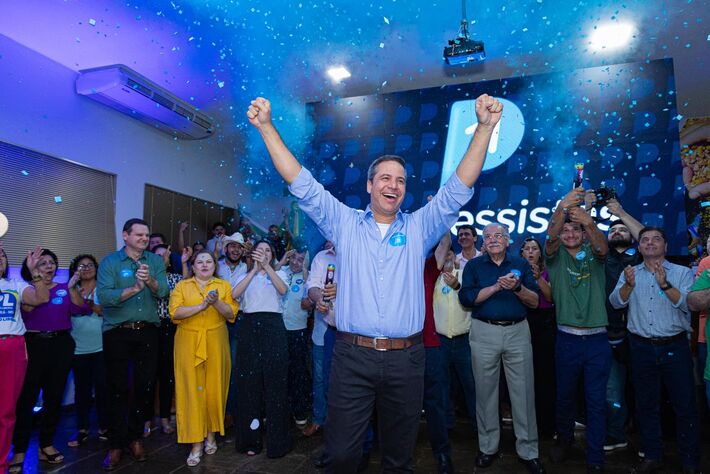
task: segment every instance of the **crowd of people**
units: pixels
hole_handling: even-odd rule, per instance
[[[218,450],[218,437],[234,426],[236,450],[249,456],[283,457],[292,449],[294,424],[305,437],[325,433],[324,450],[313,462],[333,474],[365,470],[377,431],[384,472],[412,472],[414,447],[423,408],[431,449],[440,473],[455,473],[449,434],[457,402],[466,410],[477,432],[477,468],[486,469],[500,457],[501,404],[509,405],[520,467],[531,473],[546,473],[539,450],[539,437],[555,438],[549,460],[564,464],[575,442],[575,422],[585,422],[587,472],[603,472],[605,454],[628,447],[627,430],[633,424],[640,434],[640,461],[630,472],[663,472],[660,414],[662,386],[675,413],[678,451],[684,473],[700,473],[699,427],[691,349],[691,311],[701,311],[698,352],[710,396],[710,369],[705,369],[704,320],[710,304],[710,256],[696,270],[666,261],[666,234],[662,228],[644,226],[612,199],[607,205],[614,218],[604,236],[591,215],[595,194],[576,187],[562,198],[551,217],[544,242],[534,237],[525,238],[514,252],[507,225],[491,221],[480,232],[470,225],[454,226],[460,253],[454,253],[450,232],[480,173],[490,136],[503,108],[496,99],[483,95],[475,102],[479,126],[456,172],[426,206],[411,214],[399,211],[407,181],[403,158],[388,154],[372,162],[367,177],[371,203],[364,212],[347,208],[331,195],[293,158],[271,122],[271,103],[260,98],[253,101],[246,115],[264,139],[275,167],[327,241],[313,258],[278,226],[271,226],[265,239],[258,239],[247,222],[231,235],[223,223],[215,223],[211,240],[186,246],[181,228],[177,253],[141,219],[129,219],[122,228],[123,247],[98,262],[94,256],[80,253],[69,264],[69,283],[55,281],[60,262],[51,250],[38,247],[27,253],[19,279],[8,279],[8,258],[0,248],[0,377],[6,384],[0,395],[0,471],[23,472],[35,406],[42,392],[38,460],[60,465],[65,457],[54,444],[68,373],[73,370],[77,427],[67,447],[83,446],[91,435],[91,406],[96,405],[97,436],[108,444],[103,469],[118,469],[126,450],[135,461],[146,461],[142,440],[158,429],[190,447],[185,464],[195,466]]]

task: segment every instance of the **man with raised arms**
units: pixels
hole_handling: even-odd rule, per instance
[[[421,412],[423,392],[424,352],[421,333],[424,320],[424,296],[422,278],[425,254],[457,220],[459,209],[473,196],[472,186],[479,177],[493,129],[502,116],[502,103],[485,94],[476,99],[477,129],[468,148],[455,172],[429,203],[413,213],[403,213],[400,209],[406,190],[405,162],[400,156],[384,155],[370,163],[367,176],[367,192],[371,195],[370,203],[364,211],[352,209],[337,200],[301,165],[287,148],[271,121],[271,103],[262,97],[252,101],[247,113],[249,121],[259,132],[267,147],[276,170],[290,186],[290,190],[299,200],[299,206],[318,226],[324,237],[333,242],[338,250],[336,271],[339,275],[337,326],[338,333],[333,355],[325,432],[326,452],[326,472],[355,473],[360,457],[366,430],[374,407],[377,405],[383,472],[413,472],[413,455]]]

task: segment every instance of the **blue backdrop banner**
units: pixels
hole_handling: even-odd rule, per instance
[[[496,220],[508,226],[515,241],[529,235],[541,237],[556,202],[572,187],[576,163],[584,163],[584,188],[613,187],[625,209],[644,224],[664,227],[669,236],[668,254],[687,254],[685,199],[679,145],[679,116],[677,111],[672,59],[614,65],[556,73],[342,99],[308,105],[316,125],[314,138],[304,161],[329,191],[349,206],[364,209],[370,200],[365,188],[368,163],[382,154],[396,154],[405,157],[409,176],[403,210],[415,210],[448,179],[462,157],[476,126],[474,99],[484,92],[504,101],[504,113],[489,146],[488,156],[473,199],[461,210],[459,223],[472,223],[480,230],[486,223]],[[601,219],[611,217],[604,206],[594,212]],[[599,227],[606,231],[608,221],[601,221]]]

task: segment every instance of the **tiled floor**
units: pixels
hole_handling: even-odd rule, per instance
[[[126,455],[119,468],[114,472],[122,474],[201,473],[208,474],[226,473],[303,474],[320,472],[312,466],[312,458],[320,452],[323,437],[305,438],[294,429],[294,450],[283,459],[273,460],[267,459],[264,454],[252,457],[237,453],[234,448],[233,434],[228,432],[227,437],[219,440],[219,450],[214,456],[206,456],[198,467],[190,468],[185,465],[185,460],[190,447],[176,444],[175,435],[164,435],[156,431],[146,440],[145,445],[149,457],[147,462],[135,463]],[[66,443],[73,431],[74,417],[68,412],[62,420],[56,446],[65,453],[66,459],[64,464],[57,466],[37,463],[37,442],[35,437],[29,450],[24,472],[31,474],[38,472],[79,473],[100,473],[105,447],[96,438],[94,432],[88,444],[78,449],[67,448]],[[475,473],[476,440],[470,424],[459,420],[451,433],[454,464],[458,472]],[[514,449],[514,439],[511,427],[504,427],[502,445],[503,456],[491,468],[477,471],[492,474],[526,473],[525,469],[517,461]],[[572,474],[585,473],[584,454],[581,449],[577,450],[569,461],[561,465],[553,465],[546,459],[552,440],[543,440],[541,444],[541,454],[549,474]],[[436,473],[436,468],[427,440],[425,424],[422,420],[415,456],[417,473]],[[615,474],[628,473],[636,460],[636,451],[633,444],[627,449],[607,456],[606,472]],[[674,443],[669,440],[666,444],[666,468],[663,473],[680,472]],[[710,440],[704,438],[701,447],[704,471],[710,473]],[[378,454],[374,451],[368,473],[378,472]],[[578,436],[582,438],[582,432],[577,432]]]

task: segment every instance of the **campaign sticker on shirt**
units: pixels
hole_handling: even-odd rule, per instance
[[[391,237],[388,243],[392,246],[402,246],[406,245],[406,235],[400,232],[395,232]]]
[[[132,276],[133,274],[133,272],[129,269],[123,269],[122,271],[121,269],[120,276],[123,278],[127,278]]]
[[[57,296],[62,297],[67,296],[67,291],[63,289],[61,289],[56,292],[56,294]]]
[[[522,274],[519,269],[512,269],[511,272],[515,277],[515,278],[520,279]]]
[[[296,281],[297,284],[299,285],[304,283],[304,280],[302,278],[298,278]]]
[[[18,300],[17,295],[14,291],[4,291],[0,296],[0,321],[15,321],[15,317],[17,305]]]
[[[292,284],[291,290],[292,292],[297,293],[300,291],[300,286],[296,284],[294,284],[293,286]]]
[[[448,286],[444,286],[442,289],[442,293],[445,295],[449,294],[451,292],[451,288]]]
[[[56,297],[52,299],[51,302],[54,305],[61,305],[63,302],[63,298],[61,297]]]
[[[586,258],[586,253],[584,250],[580,250],[575,256],[576,259],[581,261],[582,260]]]
[[[636,254],[637,250],[634,248],[630,248],[623,252],[627,255],[632,256]]]

